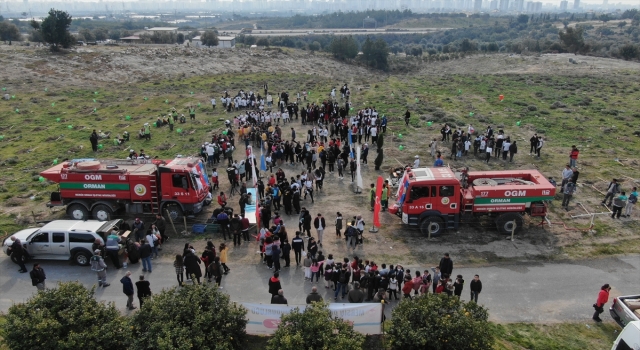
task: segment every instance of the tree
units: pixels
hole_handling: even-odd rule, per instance
[[[98,28],[93,31],[93,34],[95,38],[95,40],[99,41],[103,41],[107,39],[108,37],[108,30],[104,28]]]
[[[69,27],[72,21],[72,17],[67,12],[51,9],[48,14],[48,15],[42,22],[36,26],[34,25],[35,21],[30,22],[33,28],[40,31],[45,42],[51,45],[51,51],[59,51],[60,47],[67,48],[73,44],[73,38],[69,31]]]
[[[520,24],[527,24],[529,20],[529,16],[525,14],[522,14],[517,17],[517,22]]]
[[[22,39],[19,29],[16,25],[7,21],[2,21],[0,24],[0,39],[5,42],[8,41],[10,46],[12,41],[21,41]]]
[[[363,58],[364,62],[371,67],[386,71],[388,68],[388,61],[389,49],[386,42],[382,39],[378,39],[374,42],[368,36],[362,46]]]
[[[413,350],[423,349],[452,350],[458,349],[479,350],[488,350],[493,348],[494,336],[488,320],[488,313],[485,308],[473,302],[466,303],[455,297],[451,297],[445,294],[424,295],[410,299],[404,299],[392,312],[391,324],[388,333],[392,349]]]
[[[183,44],[185,41],[185,35],[182,33],[178,33],[177,36],[177,43],[179,44]]]
[[[314,41],[308,45],[309,50],[313,52],[313,51],[317,51],[320,50],[321,46],[319,42],[318,41]]]
[[[599,16],[599,20],[603,22],[604,23],[605,23],[611,20],[611,19],[608,14],[603,14]]]
[[[352,59],[356,57],[358,53],[358,44],[356,40],[351,36],[336,36],[331,43],[329,49],[332,53],[335,58],[342,60],[348,59]]]
[[[208,47],[215,46],[219,45],[219,40],[217,35],[215,31],[211,30],[207,30],[202,34],[201,35],[201,40],[202,44]]]
[[[81,28],[83,29],[79,30],[79,35],[81,35],[84,40],[88,42],[92,42],[95,41],[95,37],[93,33],[87,28]]]
[[[477,44],[473,42],[466,38],[462,40],[460,48],[460,51],[465,52],[472,52],[477,50]]]
[[[287,350],[310,349],[339,350],[361,350],[365,339],[363,335],[354,331],[353,326],[348,322],[336,317],[332,317],[331,313],[325,302],[318,302],[307,306],[302,313],[298,307],[290,313],[281,316],[281,321],[275,333],[267,343],[267,350]]]
[[[131,340],[125,321],[113,304],[106,304],[97,301],[94,296],[95,286],[90,291],[78,282],[64,282],[54,289],[47,289],[34,295],[23,304],[16,304],[10,307],[7,315],[2,335],[7,346],[12,349],[33,349],[46,347],[50,349],[112,349],[127,348]]]
[[[181,288],[175,288],[164,290],[145,303],[139,312],[130,318],[130,326],[134,335],[130,347],[134,349],[158,349],[162,350],[177,349],[239,349],[246,335],[245,330],[247,322],[246,315],[247,310],[230,301],[229,296],[217,288],[201,285],[188,285]]]
[[[625,27],[628,23],[626,21],[623,21],[619,22],[617,26],[620,28],[621,28]]]
[[[259,46],[269,47],[270,43],[268,38],[261,38],[257,40],[256,45]]]
[[[623,46],[619,49],[619,52],[620,56],[624,58],[625,60],[629,60],[633,59],[637,57],[639,52],[638,47],[632,44],[628,44]]]
[[[567,51],[576,54],[579,52],[584,52],[589,48],[584,44],[583,32],[583,28],[579,27],[568,27],[563,31],[559,31],[559,37]]]

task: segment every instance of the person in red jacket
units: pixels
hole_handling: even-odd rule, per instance
[[[608,302],[609,296],[609,292],[611,288],[609,284],[604,284],[601,288],[596,303],[592,306],[596,309],[592,318],[597,322],[602,322],[602,321],[599,316],[604,310],[604,305]]]
[[[227,204],[227,196],[223,193],[225,192],[220,192],[220,194],[217,198],[217,201],[220,206],[224,208]]]
[[[402,293],[403,291],[404,298],[408,298],[411,299],[411,292],[413,289],[413,285],[414,285],[410,275],[405,275],[404,280],[404,284],[402,288]]]
[[[572,149],[570,153],[570,166],[573,167],[571,168],[576,167],[576,163],[579,153],[579,151],[575,145],[572,145]]]

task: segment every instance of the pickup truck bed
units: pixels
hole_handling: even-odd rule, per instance
[[[629,322],[636,321],[640,321],[640,295],[633,295],[629,296],[623,296],[614,298],[612,305],[609,310],[611,316],[620,326],[624,328]]]

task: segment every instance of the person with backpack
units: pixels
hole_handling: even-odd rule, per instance
[[[334,295],[334,300],[337,300],[338,295],[341,291],[341,296],[342,300],[346,296],[348,287],[348,283],[350,279],[350,273],[346,266],[343,265],[339,272],[338,273],[338,281],[336,289]]]
[[[357,234],[358,234],[357,230],[354,225],[355,225],[355,221],[351,221],[351,223],[347,228],[345,232],[345,235],[347,239],[347,249],[351,248],[355,250],[357,243]]]
[[[292,238],[291,246],[294,251],[295,255],[295,258],[297,266],[299,266],[301,261],[302,253],[303,250],[304,252],[304,241],[300,236],[301,232],[300,231],[296,231],[296,236],[293,240]]]
[[[627,203],[625,207],[625,212],[624,217],[629,218],[631,215],[632,210],[638,199],[638,195],[637,188],[633,187],[628,199]]]

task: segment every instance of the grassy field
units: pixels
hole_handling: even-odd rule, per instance
[[[219,131],[224,120],[233,117],[219,108],[212,110],[209,100],[213,95],[218,99],[225,89],[233,93],[241,89],[259,91],[264,81],[268,81],[272,91],[309,92],[308,102],[321,102],[328,97],[330,88],[350,83],[354,110],[367,106],[374,106],[391,120],[387,137],[384,169],[410,162],[415,154],[423,155],[428,166],[428,140],[438,137],[441,124],[446,123],[464,129],[471,123],[478,132],[490,125],[519,142],[519,152],[511,164],[498,161],[488,165],[472,157],[448,163],[454,167],[468,166],[473,170],[527,169],[536,168],[548,176],[559,177],[573,143],[581,150],[578,163],[581,171],[579,199],[593,212],[598,211],[600,193],[612,177],[624,179],[623,188],[628,191],[640,163],[635,152],[639,148],[640,86],[632,71],[617,70],[610,73],[597,71],[590,75],[552,75],[553,71],[564,66],[554,61],[538,66],[528,66],[522,59],[503,56],[472,58],[457,62],[437,63],[411,74],[394,75],[374,74],[333,79],[313,73],[240,73],[196,76],[187,78],[149,80],[145,82],[117,85],[97,84],[93,87],[77,87],[64,81],[49,83],[9,81],[0,87],[11,99],[0,102],[0,164],[4,167],[0,177],[0,226],[3,232],[15,232],[29,217],[42,218],[51,214],[44,206],[50,192],[57,188],[55,184],[39,181],[39,172],[66,158],[125,158],[129,149],[144,150],[149,155],[168,159],[179,155],[197,155],[201,144],[208,140],[212,131]],[[640,252],[636,221],[614,222],[598,217],[592,233],[579,231],[560,236],[559,246],[568,257],[577,258]],[[137,139],[137,132],[145,122],[151,123],[174,107],[186,115],[188,106],[197,106],[196,121],[176,125],[173,134],[166,128],[153,128],[151,142]],[[102,147],[95,155],[90,149],[89,136],[94,128],[114,136],[126,130],[132,135],[131,142],[117,146],[109,139],[100,140]],[[551,206],[551,219],[584,229],[590,224],[588,219],[571,220],[570,215],[585,213],[578,207],[567,214],[557,203]],[[536,132],[545,137],[546,143],[541,160],[528,156],[528,139]],[[496,74],[473,73],[475,67],[492,63],[496,68]],[[401,116],[408,108],[413,116],[409,127],[405,126]],[[44,75],[49,74],[38,64],[31,63],[27,68]],[[97,53],[78,54],[81,59],[96,59]],[[441,149],[445,157],[450,156],[445,144]],[[619,246],[618,241],[630,242]]]

